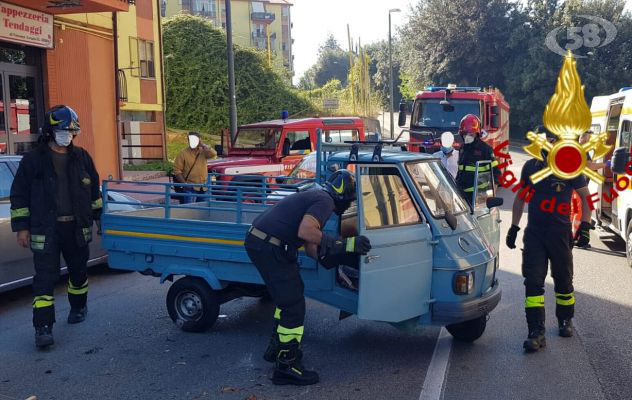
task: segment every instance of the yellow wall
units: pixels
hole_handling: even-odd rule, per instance
[[[231,4],[233,27],[233,42],[238,45],[244,47],[255,47],[251,37],[253,23],[251,19],[251,0],[233,0]],[[266,11],[275,14],[275,21],[270,24],[268,28],[271,36],[276,32],[276,40],[272,49],[270,50],[275,51],[280,63],[289,62],[289,60],[283,60],[282,40],[283,36],[282,29],[282,4],[273,4],[265,2],[265,7]],[[164,14],[168,17],[175,15],[182,11],[182,6],[178,0],[167,0],[166,13]],[[216,18],[211,20],[216,27],[220,27],[223,19],[222,14],[222,10],[224,7],[224,0],[216,0]],[[291,46],[290,42],[287,46]]]
[[[137,67],[139,65],[132,65],[130,50],[130,38],[137,38],[137,22],[136,6],[130,5],[128,13],[118,13],[118,67],[124,69],[127,82],[127,102],[121,106],[121,110],[154,111],[162,111],[163,96],[161,83],[163,78],[160,49],[161,45],[160,43],[161,39],[159,33],[160,13],[156,1],[152,1],[153,11],[154,61],[154,65],[156,78],[157,102],[152,104],[145,104],[141,102],[141,78],[137,76],[132,76],[132,70],[124,68]]]

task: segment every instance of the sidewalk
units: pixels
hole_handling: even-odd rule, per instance
[[[134,190],[152,192],[156,192],[152,194],[143,194],[120,192],[143,203],[164,203],[164,197],[165,185],[140,185],[135,182],[149,182],[164,183],[169,182],[169,178],[164,171],[124,171],[123,181],[129,181],[129,183],[123,183],[109,184],[108,189],[113,191],[130,190]]]

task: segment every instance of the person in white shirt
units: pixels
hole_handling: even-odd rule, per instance
[[[453,148],[454,138],[452,132],[444,132],[441,136],[441,150],[434,153],[433,156],[439,158],[440,158],[442,164],[449,172],[454,179],[456,176],[458,171],[458,167],[459,151]]]

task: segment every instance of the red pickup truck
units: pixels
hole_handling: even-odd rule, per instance
[[[355,117],[340,117],[336,118],[316,118],[275,120],[240,126],[234,141],[223,140],[229,144],[227,150],[220,145],[217,152],[224,157],[208,162],[208,170],[212,173],[239,175],[285,176],[309,153],[316,150],[317,142],[317,129],[321,130],[322,142],[331,143],[365,139],[365,130],[363,120]],[[242,177],[232,177],[232,180],[245,182],[253,178]],[[222,180],[230,180],[231,177],[223,176]]]

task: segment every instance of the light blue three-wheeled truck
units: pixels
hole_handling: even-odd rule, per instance
[[[355,287],[343,283],[339,269],[326,269],[300,251],[299,260],[306,296],[340,310],[342,315],[355,315],[361,319],[387,322],[402,328],[430,325],[443,325],[457,340],[474,341],[483,334],[489,314],[500,302],[501,292],[496,275],[498,268],[499,210],[502,200],[494,196],[495,186],[489,172],[477,172],[475,189],[470,205],[459,193],[454,181],[437,159],[425,154],[401,151],[390,142],[332,144],[319,144],[315,179],[286,181],[260,177],[259,183],[231,184],[210,175],[206,185],[208,191],[194,203],[180,205],[170,185],[164,184],[164,203],[129,212],[113,212],[109,210],[110,201],[104,200],[104,213],[102,217],[103,241],[112,267],[160,277],[161,282],[177,279],[168,290],[167,307],[170,316],[179,327],[187,331],[203,331],[215,324],[221,304],[243,296],[261,297],[267,294],[261,278],[242,245],[252,219],[279,200],[282,191],[318,190],[317,184],[338,168],[348,168],[356,173],[358,202],[341,216],[332,215],[323,230],[339,235],[366,235],[373,245],[369,255],[361,256],[356,266],[357,281]],[[150,193],[144,183],[135,183],[133,188],[116,191]],[[104,199],[108,198],[108,184],[123,182],[110,180],[103,183]]]

